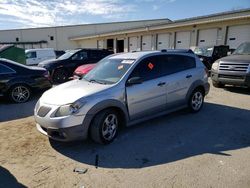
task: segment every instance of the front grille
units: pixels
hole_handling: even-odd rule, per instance
[[[228,75],[220,74],[219,77],[220,78],[235,79],[244,80],[245,78],[245,76],[237,75]]]
[[[237,72],[244,72],[244,74],[247,70],[249,65],[249,63],[233,63],[221,62],[219,66],[219,70],[222,71]]]
[[[42,106],[41,105],[40,109],[39,109],[37,114],[39,115],[37,116],[44,117],[48,114],[51,109],[50,107]]]

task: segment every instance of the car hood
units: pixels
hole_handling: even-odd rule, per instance
[[[60,85],[53,88],[45,92],[42,96],[40,100],[43,103],[55,105],[60,105],[69,104],[74,102],[81,98],[89,96],[89,95],[97,93],[106,89],[112,87],[112,85],[105,85],[96,83],[92,83],[84,80],[73,80]]]
[[[42,67],[46,67],[44,66],[48,65],[61,62],[63,60],[53,59],[48,59],[50,60],[46,60],[39,63],[38,66]]]
[[[226,62],[239,63],[250,63],[250,55],[231,55],[220,59],[220,61]]]

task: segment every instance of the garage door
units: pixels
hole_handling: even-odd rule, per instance
[[[242,43],[248,41],[250,41],[250,25],[242,25],[240,26],[230,26],[228,29],[227,45],[231,46],[229,47],[234,49],[236,48]]]
[[[211,29],[201,30],[199,31],[198,46],[212,46],[216,45],[218,32],[218,31],[217,27],[216,29]]]
[[[129,50],[130,52],[134,51],[138,51],[139,49],[138,41],[138,37],[129,37]]]
[[[157,43],[157,50],[167,49],[170,48],[170,34],[158,34]]]
[[[188,32],[177,32],[176,35],[176,43],[175,48],[178,49],[188,49],[190,48],[190,44],[191,32],[187,31]]]
[[[142,37],[142,49],[143,51],[152,50],[152,36],[150,35],[146,35]]]

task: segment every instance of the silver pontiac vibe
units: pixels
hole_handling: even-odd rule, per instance
[[[99,62],[96,67],[82,78],[78,80],[74,80],[55,87],[45,92],[36,104],[34,113],[37,129],[42,133],[53,139],[61,141],[68,141],[81,139],[85,139],[89,136],[96,142],[106,144],[112,142],[116,136],[120,127],[125,126],[129,126],[173,111],[187,107],[193,112],[197,112],[202,108],[204,97],[209,92],[209,86],[207,74],[207,70],[196,55],[189,50],[164,50],[160,51],[154,51],[125,53],[108,56]]]

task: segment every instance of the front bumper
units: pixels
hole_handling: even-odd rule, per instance
[[[237,73],[238,74],[223,72],[220,73],[212,71],[211,73],[211,77],[212,81],[218,82],[224,84],[234,85],[239,86],[245,86],[250,87],[250,73],[241,74]]]
[[[43,126],[37,123],[36,126],[39,132],[40,132],[45,135],[54,140],[68,142],[66,141],[70,141],[86,139],[84,132],[84,128],[83,125],[79,125],[67,128],[59,128],[49,127],[45,128],[45,126]]]
[[[61,117],[54,117],[54,113],[55,113],[58,107],[57,106],[47,105],[45,107],[44,103],[42,106],[38,105],[35,110],[34,115],[35,120],[38,131],[45,135],[54,140],[62,141],[66,141],[81,140],[86,139],[88,136],[88,129],[90,122],[90,115],[72,115]],[[44,107],[48,109],[45,113],[40,113],[39,110],[43,107]]]

